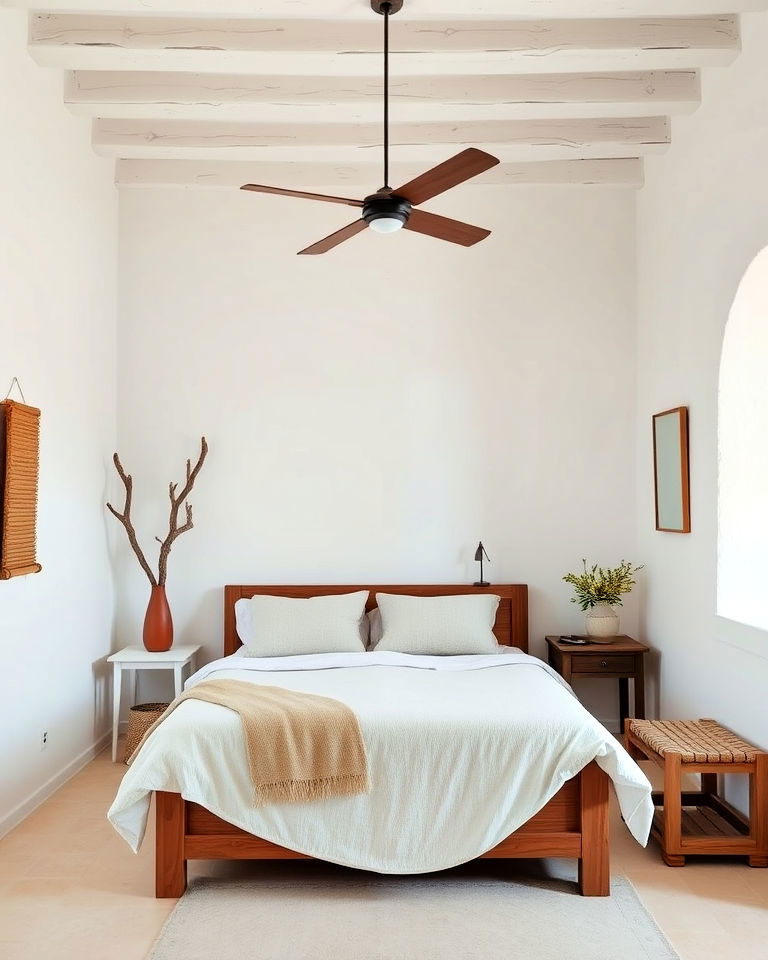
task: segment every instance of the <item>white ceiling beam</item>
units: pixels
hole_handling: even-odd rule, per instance
[[[115,181],[120,188],[157,187],[237,189],[244,183],[253,182],[307,190],[346,189],[361,198],[376,187],[380,178],[380,167],[371,163],[344,165],[308,163],[290,163],[175,160],[117,160]],[[523,163],[502,163],[472,180],[467,184],[544,185],[590,185],[640,187],[643,181],[642,159],[634,158],[573,160]],[[413,164],[394,164],[392,174],[393,182],[405,183],[424,171],[424,166]]]
[[[79,71],[68,73],[65,83],[65,103],[74,114],[100,118],[220,120],[257,123],[348,122],[381,122],[382,84],[379,79],[361,77],[338,80],[333,78],[259,77],[248,75]],[[699,105],[700,87],[696,70],[614,73],[468,77],[403,77],[392,80],[390,91],[392,119],[404,122],[435,120],[469,121],[653,116],[689,112]]]
[[[30,23],[30,53],[40,65],[70,69],[210,72],[278,76],[378,77],[381,73],[381,34],[377,23],[292,20],[271,21],[192,19],[85,15],[34,14]],[[392,26],[392,76],[518,74],[686,68],[730,63],[739,50],[738,21],[733,15],[711,17],[587,20],[439,22],[405,21]]]
[[[280,162],[292,160],[339,163],[376,162],[381,154],[381,124],[247,124],[165,120],[157,121],[104,119],[93,121],[93,146],[98,154],[118,158],[267,160]],[[666,117],[642,118],[468,122],[464,124],[430,122],[392,125],[391,134],[392,161],[421,163],[440,162],[466,146],[479,146],[506,162],[590,158],[617,158],[662,152],[669,144],[669,123]]]
[[[464,0],[440,0],[439,5],[432,0],[406,0],[404,8],[397,16],[398,23],[406,19],[430,20],[483,18],[490,19],[543,18],[584,18],[716,15],[725,12],[737,13],[762,10],[768,7],[766,0],[475,0],[471,4]],[[250,17],[255,18],[317,18],[318,6],[316,0],[217,0],[215,14],[211,14],[211,0],[138,0],[143,14]],[[44,8],[53,12],[88,11],[124,13],[131,4],[130,0],[46,0]],[[322,11],[325,19],[370,20],[373,14],[365,0],[324,0]],[[43,6],[39,0],[0,0],[0,6],[17,7],[38,10]]]

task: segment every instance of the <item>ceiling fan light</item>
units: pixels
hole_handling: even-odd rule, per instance
[[[382,216],[369,221],[369,225],[371,229],[378,233],[385,234],[389,234],[399,231],[404,225],[404,220],[396,216]]]
[[[403,198],[395,194],[388,188],[384,188],[380,191],[365,198],[363,206],[362,216],[371,229],[379,233],[394,233],[401,229],[408,221],[411,211],[411,204]]]

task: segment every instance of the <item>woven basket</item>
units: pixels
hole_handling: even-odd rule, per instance
[[[169,705],[168,703],[145,703],[131,706],[129,713],[127,734],[125,744],[124,761],[126,764],[146,732],[155,721],[159,718]]]

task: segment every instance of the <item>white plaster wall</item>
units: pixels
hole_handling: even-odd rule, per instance
[[[560,577],[587,556],[606,564],[635,556],[634,192],[583,188],[501,188],[468,186],[431,203],[429,208],[495,229],[493,237],[469,251],[409,233],[389,237],[366,233],[326,256],[297,258],[295,251],[343,225],[345,213],[332,206],[229,191],[122,191],[121,196],[121,314],[119,352],[119,448],[136,484],[136,516],[145,544],[167,524],[167,487],[206,433],[211,451],[194,493],[195,529],[177,542],[170,560],[169,592],[179,639],[204,643],[208,659],[221,654],[223,584],[230,582],[463,582],[477,578],[471,556],[481,536],[492,559],[491,579],[530,583],[532,650],[542,654],[544,633],[581,630],[581,615]],[[149,586],[122,538],[118,558],[120,643],[138,642]],[[604,696],[597,709],[611,721],[618,714],[613,696]],[[631,633],[637,623],[630,603],[623,626]]]
[[[61,106],[61,74],[39,69],[26,54],[27,16],[21,11],[0,10],[0,124],[4,136],[0,160],[0,398],[14,375],[19,376],[28,402],[42,409],[38,554],[44,570],[37,575],[0,582],[0,699],[2,719],[0,726],[0,833],[12,826],[47,790],[86,758],[108,724],[103,678],[112,636],[114,601],[103,508],[109,455],[115,441],[115,341],[117,262],[117,198],[110,163],[97,159],[90,151],[87,122],[73,119]],[[40,751],[41,731],[49,731],[48,748]]]
[[[768,634],[754,631],[748,637],[716,620],[717,500],[717,394],[719,361],[725,323],[741,277],[756,253],[768,243],[768,205],[765,201],[768,154],[768,17],[757,14],[743,16],[743,53],[729,69],[704,73],[703,106],[694,116],[675,119],[673,145],[666,156],[648,162],[647,183],[638,200],[638,553],[649,564],[643,634],[661,652],[657,666],[661,714],[668,717],[713,716],[764,746],[768,746],[768,711],[764,708],[768,678]],[[690,406],[692,533],[687,536],[654,532],[650,417],[653,413],[682,403]]]

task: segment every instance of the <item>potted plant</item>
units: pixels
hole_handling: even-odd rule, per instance
[[[201,437],[201,453],[194,467],[187,459],[185,483],[179,492],[177,483],[169,483],[170,512],[168,533],[164,539],[155,538],[160,544],[157,577],[151,568],[139,543],[131,517],[133,486],[132,476],[125,471],[117,453],[112,457],[115,467],[125,489],[125,500],[122,513],[109,503],[105,505],[125,528],[131,546],[142,569],[150,582],[150,597],[143,626],[143,640],[145,648],[152,652],[162,652],[170,649],[173,641],[173,624],[166,594],[167,564],[173,543],[179,536],[193,528],[192,506],[187,501],[208,451],[206,439]],[[179,512],[184,508],[184,520],[180,522]]]
[[[609,643],[619,632],[619,618],[613,607],[623,605],[622,596],[631,592],[635,583],[634,574],[641,570],[643,566],[635,566],[624,560],[615,568],[603,568],[595,564],[589,568],[583,559],[583,571],[577,574],[569,573],[562,579],[574,587],[575,595],[570,602],[578,604],[584,612],[589,611],[586,616],[586,634],[597,642]]]

